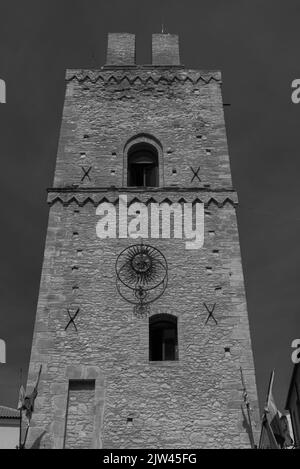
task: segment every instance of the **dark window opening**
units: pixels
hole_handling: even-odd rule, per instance
[[[178,360],[178,348],[177,325],[177,318],[171,315],[163,314],[152,316],[149,320],[149,357],[150,361]]]
[[[78,391],[90,390],[94,390],[95,388],[95,380],[83,379],[85,380],[69,380],[69,390]]]
[[[156,149],[152,146],[148,144],[140,143],[132,146],[128,153],[128,186],[147,187],[156,187],[159,185],[158,160],[158,154]]]

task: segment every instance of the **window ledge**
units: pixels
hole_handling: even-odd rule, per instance
[[[163,360],[161,361],[149,361],[149,365],[151,366],[155,366],[159,367],[163,366],[166,367],[179,366],[180,362],[179,360]]]

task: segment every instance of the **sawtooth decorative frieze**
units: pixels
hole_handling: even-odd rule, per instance
[[[170,204],[177,203],[204,203],[206,207],[211,205],[215,205],[221,208],[228,204],[236,207],[238,203],[237,195],[235,191],[213,192],[200,192],[195,194],[195,191],[191,192],[170,192],[166,193],[156,192],[147,192],[105,191],[79,191],[67,191],[51,189],[48,192],[48,197],[47,201],[50,206],[56,203],[60,203],[67,206],[73,203],[82,206],[90,203],[96,206],[105,202],[109,202],[117,205],[121,194],[126,195],[128,204],[131,204],[136,202],[143,203],[147,205],[151,203],[166,203]]]
[[[198,72],[194,70],[176,70],[175,73],[169,70],[163,70],[132,69],[130,72],[121,70],[111,70],[107,71],[103,70],[82,70],[69,69],[66,73],[66,81],[76,80],[79,82],[83,82],[90,81],[92,84],[100,81],[106,84],[120,84],[124,81],[131,85],[139,82],[143,84],[158,84],[164,82],[169,84],[175,82],[185,84],[187,81],[193,84],[202,83],[207,84],[213,81],[221,84],[221,73],[218,71],[204,71]]]

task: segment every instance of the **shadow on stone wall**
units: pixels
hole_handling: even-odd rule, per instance
[[[246,431],[249,438],[249,441],[251,447],[252,445],[252,433],[251,428],[249,424],[248,419],[245,413],[243,406],[241,404],[241,409],[243,417],[243,421],[242,423],[243,427]]]
[[[42,431],[44,432],[35,440],[30,448],[31,449],[40,449],[40,447],[42,440],[44,436],[47,432],[46,431]]]

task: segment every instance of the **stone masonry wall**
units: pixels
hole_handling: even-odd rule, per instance
[[[242,405],[243,401],[240,374],[240,365],[243,369],[251,405],[254,409],[253,420],[257,422],[257,394],[235,212],[236,198],[232,188],[220,89],[220,75],[216,72],[141,70],[130,71],[69,72],[53,192],[49,193],[50,214],[29,373],[28,387],[34,384],[39,365],[43,366],[35,412],[29,437],[29,446],[44,432],[42,447],[62,448],[65,431],[69,379],[96,379],[93,447],[116,448],[242,448],[250,446]],[[131,198],[138,200],[142,197],[147,201],[159,199],[205,201],[205,241],[202,250],[186,251],[183,239],[150,239],[145,241],[161,250],[168,262],[168,286],[163,296],[151,306],[151,314],[164,313],[174,314],[178,319],[179,360],[171,362],[149,362],[149,319],[135,317],[129,304],[118,295],[116,288],[115,261],[122,249],[134,243],[131,239],[99,239],[96,235],[96,209],[100,195],[117,204],[117,196],[124,192],[126,184],[124,153],[128,139],[138,134],[154,135],[162,145],[163,187],[146,193],[127,188]],[[217,325],[211,317],[206,324],[207,314],[204,303],[210,308],[215,304],[214,314]],[[70,317],[80,308],[75,320],[77,331],[72,323],[65,329]],[[90,178],[83,178],[82,166],[91,167]],[[201,182],[192,178],[191,166],[199,171]],[[225,348],[230,348],[230,354],[225,354]]]
[[[112,65],[116,64],[121,65],[135,65],[135,35],[128,33],[108,33],[107,58],[107,64]]]
[[[152,34],[152,61],[153,65],[180,65],[179,50],[179,39],[177,35],[165,34]]]
[[[92,72],[86,71],[71,71],[67,73],[68,81],[54,183],[54,187],[68,187],[76,185],[86,189],[96,187],[127,186],[124,150],[129,139],[138,134],[148,134],[154,136],[161,143],[163,150],[163,186],[171,187],[208,188],[232,188],[221,93],[220,94],[220,74],[216,72],[208,72],[198,73],[194,71],[178,70],[172,72],[168,70],[142,70],[138,71],[113,71]],[[192,167],[196,170],[200,166],[199,179],[193,177]],[[84,173],[82,167],[86,169],[91,168],[89,175],[82,180]]]

